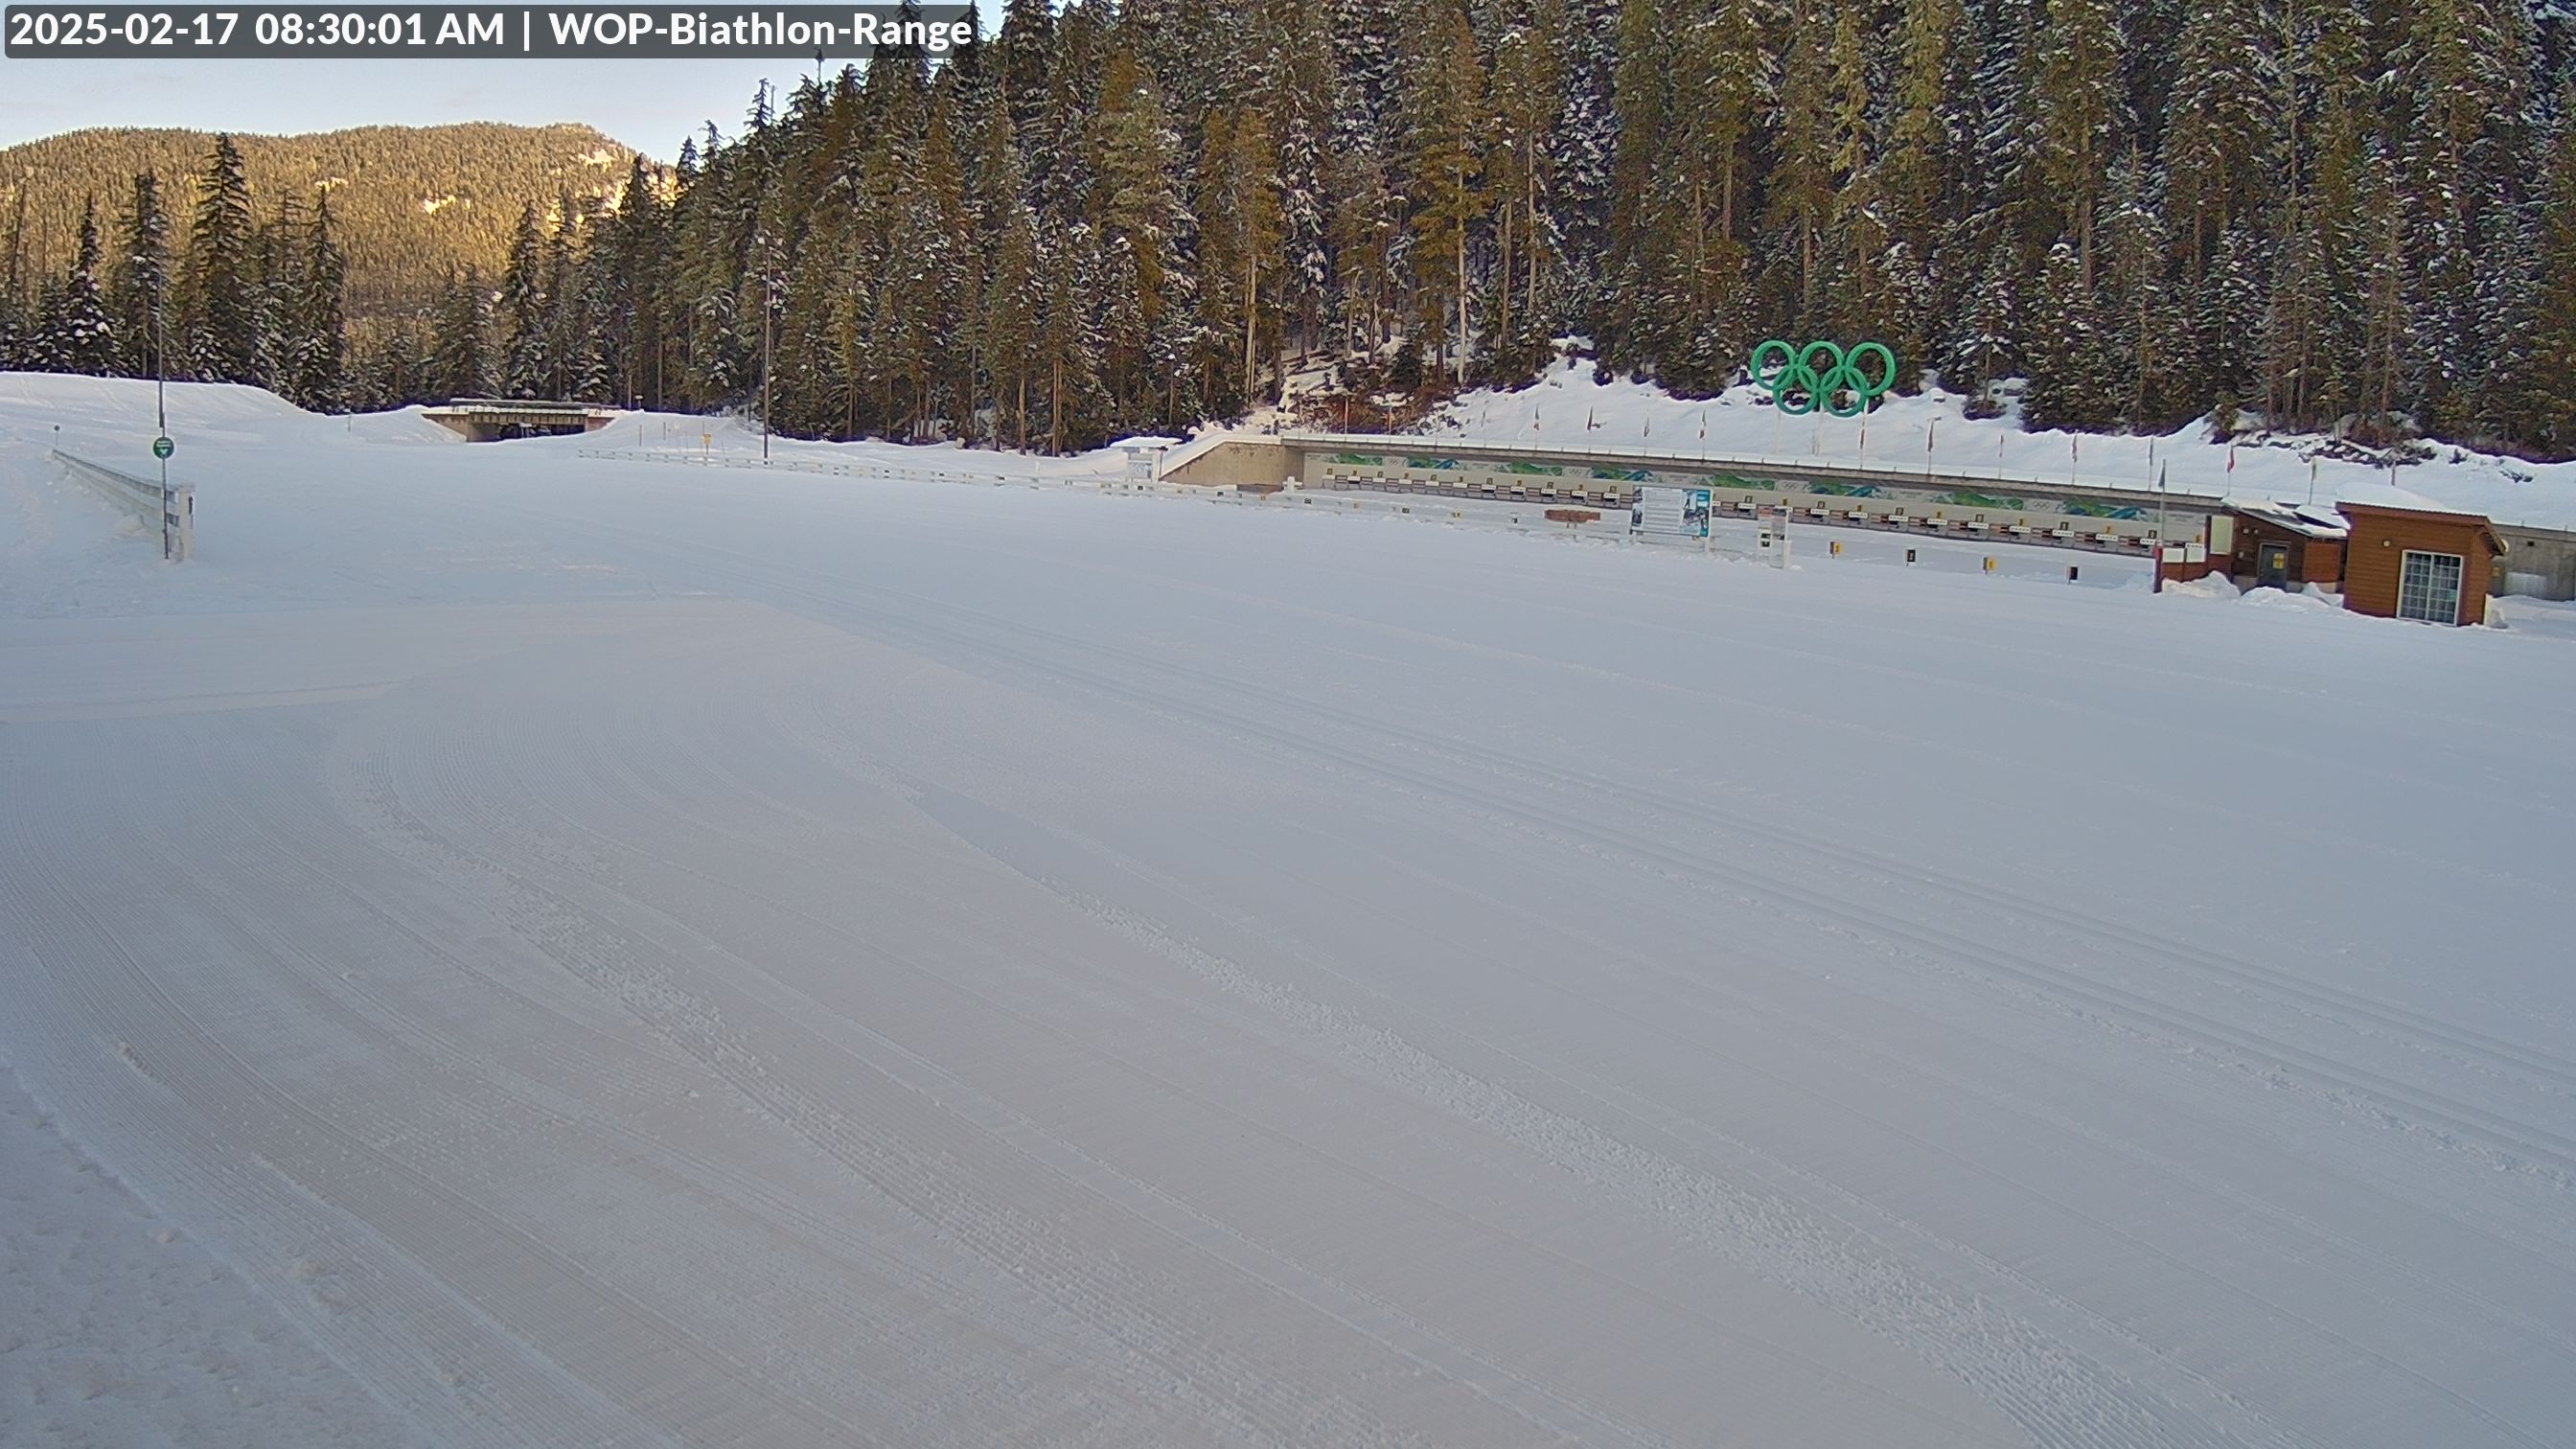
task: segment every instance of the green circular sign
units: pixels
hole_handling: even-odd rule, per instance
[[[175,452],[175,445],[167,435],[156,437],[151,446],[152,453],[158,459],[166,460]]]
[[[1754,382],[1772,395],[1776,407],[1784,414],[1803,415],[1822,409],[1838,417],[1856,417],[1890,390],[1896,378],[1896,360],[1891,350],[1876,341],[1861,342],[1847,352],[1836,343],[1817,339],[1795,349],[1783,339],[1769,339],[1754,348],[1748,368]],[[1874,380],[1865,377],[1857,364],[1866,356],[1879,362],[1879,376]]]

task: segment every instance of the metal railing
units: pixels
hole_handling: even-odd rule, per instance
[[[586,458],[748,468],[855,477],[880,477],[915,481],[956,482],[991,486],[1064,484],[1095,487],[1102,479],[1097,476],[1044,477],[965,468],[932,468],[866,461],[843,462],[775,457],[765,460],[753,454],[712,451],[582,448],[576,455]]]
[[[164,559],[185,562],[193,553],[193,487],[188,484],[169,484],[133,475],[54,448],[50,454],[78,481],[160,530]]]
[[[1277,442],[1302,449],[1332,448],[1359,452],[1578,462],[1608,466],[1623,464],[1847,481],[1969,486],[2000,484],[2053,493],[2116,492],[2125,495],[2154,494],[2160,490],[2136,479],[2096,475],[2052,476],[2033,472],[1871,459],[1833,459],[1815,456],[1778,457],[1623,446],[1603,447],[1412,434],[1355,434],[1289,431],[1276,435]],[[2183,486],[2164,491],[2172,501],[2205,508],[2219,504],[2221,496]]]

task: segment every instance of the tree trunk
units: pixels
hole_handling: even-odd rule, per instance
[[[1724,156],[1721,183],[1720,226],[1721,235],[1731,241],[1733,235],[1732,210],[1735,191],[1736,153],[1731,145]]]
[[[1692,251],[1690,268],[1691,286],[1690,293],[1694,314],[1705,300],[1707,261],[1707,235],[1704,179],[1694,167],[1690,213]]]
[[[1457,350],[1456,375],[1462,389],[1466,379],[1468,358],[1467,228],[1462,216],[1458,229],[1455,252],[1457,271]]]
[[[1539,232],[1537,217],[1537,201],[1538,191],[1536,167],[1532,166],[1527,177],[1525,200],[1526,229],[1529,238],[1526,247],[1529,257],[1528,282],[1525,300],[1525,311],[1536,314],[1540,274],[1540,248],[1537,243]]]

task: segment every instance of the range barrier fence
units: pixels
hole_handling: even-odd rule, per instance
[[[50,454],[77,481],[160,532],[164,559],[185,562],[193,553],[193,487],[187,484],[170,484],[117,470],[56,448]]]

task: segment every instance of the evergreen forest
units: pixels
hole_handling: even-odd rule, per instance
[[[336,186],[282,174],[255,188],[239,142],[214,136],[195,159],[73,185],[29,166],[0,217],[0,367],[249,382],[325,411],[493,393],[699,411],[766,406],[782,432],[1066,449],[1244,415],[1304,377],[1300,406],[1365,397],[1383,422],[1466,387],[1526,383],[1574,336],[1601,370],[1701,396],[1735,383],[1760,339],[1882,339],[1903,359],[1902,388],[1935,377],[1982,408],[2013,378],[2028,427],[2170,430],[2200,416],[2388,443],[2420,435],[2552,459],[2576,454],[2576,19],[2554,0],[1079,0],[1007,0],[997,32],[942,58],[901,50],[752,97],[742,120],[686,138],[669,166],[627,154],[595,185],[541,166],[477,188],[482,241],[440,250],[381,216],[356,229]]]

